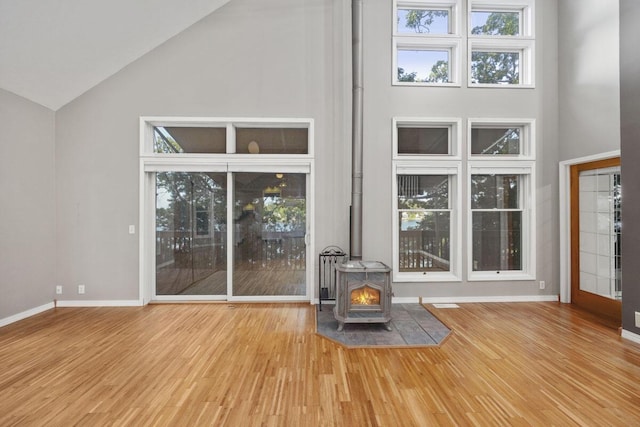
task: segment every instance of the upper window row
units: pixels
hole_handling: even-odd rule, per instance
[[[305,127],[250,127],[228,126],[153,126],[153,153],[160,154],[253,154],[309,154],[309,130]]]
[[[529,119],[502,119],[498,120],[470,119],[468,126],[468,153],[471,157],[499,159],[532,158],[534,151],[534,121]],[[394,148],[395,158],[401,158],[413,156],[431,156],[435,158],[459,158],[461,142],[461,121],[457,119],[399,119],[394,119]]]
[[[393,83],[398,85],[460,86],[463,60],[460,53],[462,20],[460,16],[461,0],[395,0],[393,37],[394,43]],[[528,87],[533,86],[534,32],[534,0],[521,0],[517,1],[497,0],[479,1],[469,0],[467,23],[468,48],[466,60],[469,86]]]
[[[516,37],[533,37],[533,0],[510,1],[500,0],[477,1],[469,0],[469,6],[467,20],[468,35],[472,37],[495,36]],[[451,35],[459,35],[461,26],[460,7],[460,0],[416,0],[410,1],[396,0],[395,4],[396,18],[394,24],[394,34],[401,35],[436,36]]]

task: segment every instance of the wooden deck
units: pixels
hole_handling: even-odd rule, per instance
[[[232,293],[236,296],[303,296],[306,292],[306,269],[286,269],[268,266],[250,267],[246,263],[237,268],[233,277],[234,289]],[[193,272],[189,269],[168,268],[159,270],[157,279],[158,289],[158,295],[227,295],[227,271],[223,270],[202,272],[198,275],[201,279],[192,282]]]
[[[136,425],[295,426],[512,426],[604,426],[640,426],[640,346],[620,338],[616,331],[596,322],[589,314],[558,303],[466,304],[457,309],[429,309],[454,331],[441,347],[422,349],[346,349],[314,333],[315,308],[305,304],[155,304],[140,308],[58,308],[0,329],[0,426]]]

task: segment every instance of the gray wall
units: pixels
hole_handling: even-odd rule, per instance
[[[392,164],[391,154],[392,116],[425,117],[461,117],[465,130],[467,118],[533,118],[537,120],[537,235],[537,264],[536,281],[469,282],[455,283],[399,283],[394,286],[395,297],[412,296],[487,296],[557,294],[559,289],[558,242],[557,238],[558,218],[557,163],[558,159],[557,86],[557,9],[555,0],[538,0],[536,6],[536,89],[494,89],[466,87],[466,70],[462,72],[462,88],[391,87],[392,47],[391,38],[392,2],[364,2],[365,19],[364,32],[365,59],[364,102],[365,107],[364,138],[364,230],[363,258],[380,260],[392,265],[392,214],[390,206]],[[466,255],[468,242],[466,224],[463,219],[462,241],[463,245],[463,279],[467,276]],[[539,290],[537,280],[546,280],[547,288],[543,291]],[[466,192],[463,191],[463,212],[467,209]],[[463,136],[463,154],[466,146],[466,132]],[[464,43],[462,55],[466,57]]]
[[[640,159],[640,56],[638,52],[638,40],[640,40],[640,3],[635,0],[620,0],[620,49],[621,147],[622,177],[624,189],[624,196],[622,210],[623,231],[622,238],[622,267],[623,309],[622,320],[623,328],[640,335],[640,328],[636,327],[634,319],[635,312],[640,312],[640,286],[637,279],[640,275],[640,265],[637,261],[640,257],[640,224],[637,220],[640,215],[640,169],[637,164]]]
[[[558,20],[560,24],[558,29],[559,77],[559,117],[560,121],[559,160],[563,161],[620,149],[620,107],[619,62],[619,27],[618,2],[609,0],[563,0],[558,3]]]
[[[138,225],[139,184],[139,116],[311,117],[316,124],[316,221],[314,254],[330,243],[348,249],[348,206],[350,201],[349,38],[349,2],[326,0],[276,0],[265,3],[258,0],[234,0],[56,112],[55,139],[55,164],[56,259],[56,282],[66,289],[60,300],[138,300],[138,235],[128,235],[128,225]],[[536,89],[508,90],[455,88],[416,88],[390,86],[392,6],[390,2],[365,2],[365,83],[364,234],[363,257],[392,264],[391,221],[391,120],[393,116],[531,118],[537,119],[537,274],[536,281],[435,284],[395,284],[395,296],[484,296],[558,294],[557,162],[559,158],[557,4],[554,0],[539,0],[536,4]],[[77,284],[86,285],[86,295],[76,295]],[[539,291],[537,281],[547,281],[547,290]],[[43,300],[52,300],[52,292],[43,293]],[[467,241],[463,227],[463,244]]]
[[[349,2],[277,0],[265,4],[257,0],[237,0],[227,5],[60,110],[56,118],[57,203],[58,281],[73,291],[63,299],[136,299],[138,290],[138,239],[127,233],[128,224],[138,224],[138,117],[147,115],[206,116],[312,117],[316,125],[316,253],[326,245],[335,244],[347,249],[350,174],[349,119]],[[537,119],[537,254],[538,268],[536,281],[518,282],[483,282],[447,284],[396,284],[395,296],[484,296],[558,294],[557,193],[558,128],[557,117],[557,6],[553,0],[540,0],[536,6],[537,88],[517,90],[450,88],[403,88],[390,85],[392,2],[364,2],[365,89],[364,218],[363,258],[392,264],[391,219],[391,117],[397,116],[512,117]],[[86,284],[87,294],[83,297],[75,294],[77,284]],[[547,290],[539,291],[537,279],[547,281]]]
[[[0,187],[2,191],[2,207],[0,211],[0,320],[53,301],[55,285],[55,229],[54,112],[20,97],[0,89],[0,128],[2,132],[2,140],[0,144]]]
[[[272,117],[306,117],[315,119],[316,181],[316,254],[323,247],[334,243],[348,248],[349,152],[346,92],[350,91],[344,51],[349,44],[344,28],[350,21],[344,10],[344,2],[309,0],[234,0],[58,111],[56,116],[57,206],[57,249],[58,281],[72,291],[62,299],[113,300],[138,299],[138,235],[128,235],[129,224],[138,226],[139,180],[139,116]],[[76,291],[78,284],[86,284],[86,294],[80,297]]]

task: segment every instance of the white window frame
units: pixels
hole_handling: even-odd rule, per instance
[[[473,242],[473,213],[477,209],[472,209],[471,200],[471,183],[472,175],[496,175],[515,174],[520,176],[519,183],[519,208],[522,212],[522,251],[521,256],[522,266],[521,270],[473,271],[473,244],[468,244],[467,257],[468,281],[482,281],[535,280],[536,264],[535,250],[536,246],[535,225],[535,208],[536,204],[535,189],[535,162],[531,160],[515,160],[507,161],[485,160],[473,160],[468,162],[468,169],[467,186],[468,190],[467,229],[467,242]]]
[[[454,117],[393,117],[392,122],[392,161],[393,165],[392,184],[392,198],[393,272],[394,282],[460,282],[462,277],[462,218],[461,214],[462,204],[462,187],[463,183],[462,174],[462,119]],[[450,175],[449,187],[450,221],[450,270],[446,272],[399,272],[399,221],[397,175]],[[398,131],[399,127],[432,128],[446,127],[449,131],[449,154],[398,154]]]
[[[231,301],[314,301],[314,281],[315,273],[313,260],[315,212],[313,191],[315,187],[314,178],[314,119],[298,118],[221,118],[199,117],[140,117],[140,153],[139,256],[139,291],[141,306],[153,300],[162,301],[200,300],[221,300],[220,296],[160,296],[155,294],[155,173],[167,171],[194,172],[224,172],[228,173],[227,198],[227,224],[233,224],[232,202],[233,188],[232,172],[284,173],[303,173],[307,175],[306,185],[307,203],[307,228],[305,237],[306,249],[306,292],[304,296],[265,296],[258,298],[232,295],[231,287],[233,270],[229,268],[233,263],[233,232],[227,234],[227,295],[221,299]],[[196,127],[224,127],[227,131],[227,145],[226,154],[208,153],[155,153],[153,146],[153,134],[155,126]],[[269,128],[295,127],[308,129],[308,154],[235,154],[235,129],[248,127]]]
[[[535,69],[534,65],[535,49],[535,43],[533,40],[487,39],[468,40],[468,83],[469,87],[511,88],[535,88]],[[519,53],[519,84],[494,83],[476,83],[472,81],[472,74],[471,69],[473,52],[486,52],[490,53],[499,52],[515,52]]]
[[[467,18],[468,53],[467,57],[468,87],[509,88],[535,88],[535,0],[469,0]],[[472,62],[472,52],[519,52],[519,84],[473,83],[471,69]],[[520,13],[520,35],[516,36],[494,35],[472,35],[472,15],[474,11],[516,12]]]
[[[462,120],[459,118],[429,118],[407,117],[397,117],[392,119],[392,160],[422,160],[426,159],[461,160],[462,130]],[[449,154],[444,155],[434,154],[398,154],[398,127],[425,128],[436,128],[447,127],[449,130]]]
[[[393,200],[392,209],[393,269],[393,282],[461,282],[461,261],[462,257],[461,240],[461,218],[460,214],[461,200],[461,162],[450,160],[424,160],[419,162],[403,160],[394,160],[393,165],[392,194]],[[399,238],[400,234],[399,225],[398,192],[397,180],[399,175],[449,175],[449,182],[450,242],[450,267],[449,271],[400,272],[399,259],[400,255],[399,248]]]
[[[498,119],[476,118],[469,118],[467,125],[467,137],[468,145],[467,155],[469,159],[478,160],[483,159],[495,161],[511,161],[515,159],[520,160],[534,160],[535,156],[535,119]],[[521,128],[521,142],[519,155],[492,155],[472,154],[472,130],[479,128],[502,128],[500,127],[511,128]]]
[[[469,0],[467,17],[468,27],[467,33],[469,38],[506,38],[510,39],[517,38],[535,38],[535,0]],[[472,34],[472,13],[477,11],[488,12],[518,12],[520,15],[520,34],[517,36],[510,36],[478,35]]]
[[[392,85],[405,86],[433,86],[456,87],[461,86],[461,56],[460,51],[461,39],[460,34],[461,22],[461,0],[414,0],[410,1],[394,0],[393,4],[392,35]],[[449,73],[449,82],[402,82],[397,79],[398,59],[398,53],[402,50],[449,51],[448,69]],[[397,24],[397,10],[402,8],[432,10],[449,10],[449,34],[440,34],[420,33],[413,34],[405,33],[398,33]]]
[[[461,25],[461,0],[393,0],[393,34],[403,36],[432,37],[459,37]],[[397,9],[445,10],[449,12],[449,33],[445,34],[415,33],[416,34],[404,33],[399,33],[397,26]]]

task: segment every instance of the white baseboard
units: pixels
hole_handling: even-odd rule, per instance
[[[558,302],[558,295],[517,295],[515,296],[480,296],[458,297],[422,297],[422,303],[478,303],[501,302]]]
[[[486,296],[464,297],[422,297],[422,303],[475,303],[498,302],[558,302],[558,295],[525,295],[523,296]],[[392,297],[392,303],[399,304],[420,303],[420,297]],[[318,299],[317,298],[312,301],[312,304],[318,304]],[[330,304],[334,303],[332,300]]]
[[[52,302],[16,314],[0,320],[0,328],[7,325],[24,319],[40,313],[54,308],[54,303]]]
[[[57,300],[57,307],[134,307],[143,305],[140,300]]]
[[[420,301],[419,297],[393,297],[392,299],[392,303],[399,304],[404,304],[419,303]]]
[[[640,344],[640,335],[634,333],[623,329],[621,333],[621,337],[627,339],[636,343]]]

